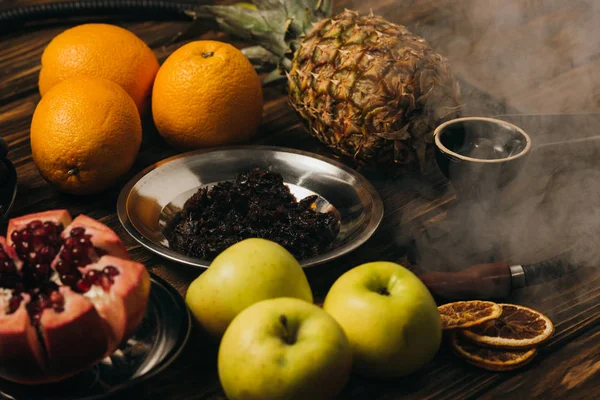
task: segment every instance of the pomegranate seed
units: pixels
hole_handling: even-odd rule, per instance
[[[60,258],[65,261],[70,261],[72,258],[71,253],[69,250],[65,248],[66,249],[61,250],[60,254]]]
[[[29,247],[29,243],[25,241],[21,241],[16,243],[16,248],[18,253],[22,255],[26,254],[28,251]]]
[[[85,228],[81,227],[76,227],[70,230],[70,236],[75,238],[80,237],[82,237],[85,233]]]
[[[9,302],[8,314],[15,313],[22,301],[22,296],[15,294],[14,293]]]
[[[75,259],[74,262],[78,267],[84,267],[92,262],[89,256],[84,254],[75,262]]]
[[[91,289],[91,284],[86,281],[88,280],[82,279],[81,279],[77,282],[76,287],[79,292],[85,293]]]
[[[29,252],[27,255],[27,256],[25,261],[30,264],[35,264],[37,261],[37,254],[34,252]]]
[[[70,237],[66,239],[64,244],[65,248],[69,249],[77,245],[77,239],[73,238],[74,237]]]
[[[28,223],[27,228],[31,230],[35,230],[35,229],[43,227],[43,225],[42,221],[38,220],[35,220]]]
[[[41,263],[51,263],[53,259],[55,254],[55,250],[53,247],[49,246],[44,246],[38,250],[37,257],[37,261]]]
[[[13,261],[9,259],[4,259],[0,264],[0,273],[16,273],[17,271]]]
[[[40,294],[38,298],[38,302],[39,308],[43,310],[44,309],[52,307],[52,304],[48,296],[44,294]]]
[[[71,249],[71,254],[74,259],[77,258],[79,259],[81,255],[82,255],[86,252],[85,251],[81,246],[77,245]]]
[[[75,271],[60,275],[60,279],[63,284],[73,288],[76,287],[78,281],[81,277],[81,275],[79,271]]]
[[[90,239],[85,237],[82,237],[78,239],[78,244],[83,247],[89,247],[91,246],[91,242]]]
[[[47,264],[36,264],[34,267],[34,272],[36,276],[42,277],[46,277],[50,269],[49,265]]]
[[[30,231],[25,230],[21,232],[21,241],[24,243],[29,243],[32,238],[32,235]]]
[[[41,244],[45,243],[47,240],[47,236],[48,236],[44,228],[40,227],[32,231],[32,234],[34,243]]]
[[[103,270],[104,273],[109,276],[112,277],[116,276],[120,274],[119,270],[116,267],[108,265],[110,266],[106,266]]]
[[[60,240],[56,235],[52,234],[51,234],[47,236],[46,243],[53,246],[60,247]]]
[[[20,232],[15,230],[15,231],[12,232],[11,237],[12,242],[15,243],[21,241],[21,234]]]
[[[69,272],[70,272],[71,268],[70,264],[63,262],[65,261],[60,260],[56,263],[55,268],[60,274],[65,274]]]
[[[47,234],[50,235],[56,234],[57,228],[56,224],[50,221],[47,221],[43,223],[43,227]]]
[[[96,270],[90,270],[86,273],[85,278],[85,279],[88,283],[92,284],[95,284],[100,277],[101,272]]]
[[[51,294],[50,292],[50,300],[53,306],[63,306],[64,304],[64,297],[59,292],[55,291],[54,290]]]

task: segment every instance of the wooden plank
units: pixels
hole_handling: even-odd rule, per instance
[[[600,90],[596,86],[588,87],[590,80],[584,71],[566,75],[566,81],[582,90],[579,96],[563,100],[564,92],[560,83],[553,86],[552,95],[543,96],[545,101],[537,101],[535,93],[549,91],[548,78],[564,73],[596,59],[600,52],[592,39],[599,37],[598,26],[595,22],[600,12],[593,2],[580,0],[568,2],[554,0],[500,1],[485,3],[474,1],[431,0],[427,1],[415,0],[404,2],[400,5],[388,0],[369,3],[342,1],[336,3],[336,10],[356,7],[363,12],[373,11],[384,15],[392,21],[405,24],[424,37],[441,53],[448,56],[457,75],[471,86],[478,87],[524,112],[556,112],[593,111],[599,108],[596,99]],[[6,96],[14,96],[15,87],[32,93],[35,89],[39,60],[44,45],[67,25],[60,27],[53,27],[39,31],[9,34],[12,45],[0,47],[2,68],[8,76],[0,82],[0,103]],[[160,42],[186,28],[186,23],[127,22],[122,24],[137,33],[153,47],[161,60],[181,43],[161,47]],[[0,9],[32,3],[26,0],[0,2]],[[26,50],[28,55],[12,63],[12,54],[19,54]]]
[[[482,3],[477,0],[410,0],[399,5],[395,0],[379,0],[367,2],[336,1],[336,9],[357,7],[365,13],[370,9],[423,35],[441,52],[447,55],[463,81],[470,114],[507,112],[510,108],[499,103],[490,93],[505,99],[513,106],[542,111],[600,111],[597,56],[598,43],[582,34],[598,30],[593,24],[598,15],[598,7],[587,1],[532,0],[524,1],[511,0]],[[535,362],[521,370],[510,373],[491,373],[470,366],[455,358],[445,345],[430,365],[411,377],[384,382],[354,376],[339,398],[358,399],[429,399],[506,398],[506,392],[517,397],[582,398],[598,393],[598,350],[600,346],[600,269],[587,268],[557,281],[515,292],[508,301],[531,306],[549,315],[556,324],[556,332]],[[127,235],[116,217],[115,206],[120,186],[134,174],[154,162],[177,153],[164,144],[149,120],[145,121],[143,148],[134,167],[117,185],[98,197],[77,197],[58,194],[41,178],[32,162],[28,136],[31,117],[38,101],[37,78],[41,53],[53,36],[75,22],[34,31],[14,32],[0,37],[0,133],[10,144],[9,157],[18,168],[19,188],[14,215],[55,207],[66,207],[75,214],[86,213],[111,226],[124,241],[134,259],[144,262],[150,271],[167,280],[184,296],[188,285],[201,272],[166,261],[148,252]],[[325,266],[306,271],[317,302],[322,301],[332,283],[345,271],[358,264],[376,259],[400,262],[418,272],[438,268],[432,261],[436,256],[435,241],[416,250],[428,253],[429,257],[414,257],[416,237],[447,220],[457,200],[444,178],[432,168],[425,176],[408,175],[393,177],[362,169],[362,173],[373,183],[384,201],[386,217],[374,236],[363,246],[351,254]],[[195,327],[188,345],[180,358],[171,366],[148,382],[118,396],[145,399],[225,399],[216,372],[217,346]],[[266,89],[264,119],[256,143],[289,146],[331,156],[330,151],[308,135],[287,103],[285,86]],[[186,27],[186,23],[120,21],[151,46],[161,61],[183,43],[164,44]],[[527,70],[522,79],[506,79],[521,56],[525,59],[551,60],[553,65],[541,70]],[[42,3],[38,0],[0,0],[0,9],[22,4]],[[220,33],[208,32],[201,37],[230,40]],[[522,39],[531,39],[532,47],[514,45]],[[498,11],[519,17],[499,20]],[[532,257],[539,254],[537,249],[527,249]],[[489,48],[494,48],[493,57],[487,57]]]
[[[504,382],[482,395],[481,399],[495,399],[518,398],[526,399],[539,398],[555,398],[587,400],[600,391],[600,333],[599,329],[591,329],[566,345],[560,353],[544,355],[538,366],[520,374],[514,374]]]

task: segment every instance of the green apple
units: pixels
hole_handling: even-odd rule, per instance
[[[280,298],[261,301],[247,308],[236,317],[225,332],[219,348],[218,359],[218,371],[220,380],[228,400],[317,400],[334,398],[341,390],[347,381],[352,367],[352,352],[348,341],[342,329],[336,321],[319,307],[294,298]]]
[[[417,370],[432,359],[440,347],[442,336],[441,320],[434,300],[427,288],[412,272],[398,264],[387,262],[373,262],[358,266],[344,273],[332,286],[326,297],[323,307],[343,328],[350,342],[353,352],[354,365],[357,371],[365,375],[383,378],[405,376]]]
[[[306,275],[296,259],[284,248],[276,243],[262,239],[252,238],[236,243],[225,250],[214,259],[209,268],[191,283],[186,294],[186,302],[196,320],[213,336],[220,338],[233,318],[248,306],[265,299],[281,297],[294,297],[313,303],[313,297]]]

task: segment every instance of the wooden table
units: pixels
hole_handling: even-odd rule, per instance
[[[374,11],[425,36],[436,49],[448,56],[462,83],[469,114],[501,114],[517,110],[529,113],[600,112],[598,24],[600,9],[589,1],[495,1],[412,0],[401,2],[374,0],[367,2],[338,1],[335,10],[358,7],[361,12]],[[547,314],[555,323],[557,331],[532,364],[516,372],[492,373],[469,366],[452,356],[445,345],[428,367],[408,378],[384,382],[354,376],[339,398],[350,399],[377,399],[550,398],[589,399],[600,398],[600,269],[589,265],[575,273],[548,284],[516,291],[508,301],[530,306]],[[142,168],[176,153],[161,141],[150,122],[145,127],[143,148],[133,169],[119,184],[101,196],[75,197],[56,193],[39,175],[32,161],[28,138],[30,119],[38,101],[37,78],[41,53],[48,40],[74,22],[6,33],[0,37],[0,133],[10,144],[9,157],[18,168],[19,190],[12,216],[53,208],[68,208],[74,215],[85,213],[106,223],[121,236],[135,259],[144,262],[151,272],[167,280],[184,296],[188,283],[200,274],[198,270],[175,264],[153,255],[131,239],[120,226],[115,213],[116,198],[124,182]],[[456,217],[457,201],[453,190],[434,167],[425,176],[409,175],[394,179],[375,173],[366,173],[384,200],[386,213],[383,223],[371,240],[352,254],[329,265],[306,270],[317,300],[322,300],[332,282],[345,270],[368,260],[387,260],[401,262],[418,271],[457,268],[464,260],[455,261],[448,247],[444,253],[432,238],[435,228]],[[144,399],[225,399],[216,374],[216,346],[207,341],[195,327],[186,349],[174,364],[153,379],[116,396]],[[331,154],[318,143],[307,136],[287,103],[284,87],[273,87],[265,91],[265,112],[258,143],[291,146],[324,154]],[[118,20],[113,21],[132,30],[150,45],[162,62],[180,43],[163,46],[171,37],[186,27],[183,22]],[[528,246],[518,254],[519,260],[535,260],[557,249],[538,241],[538,247]],[[0,0],[0,9],[26,4],[41,3],[45,0]],[[208,32],[202,37],[228,41],[224,34]],[[457,235],[467,235],[466,221]],[[539,236],[533,226],[529,238]],[[536,132],[537,138],[544,139],[543,133]],[[586,126],[599,120],[591,118]],[[486,255],[475,252],[475,258]]]

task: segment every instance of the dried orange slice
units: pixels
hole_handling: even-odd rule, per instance
[[[451,345],[455,354],[469,363],[482,368],[493,371],[506,371],[515,369],[525,365],[532,360],[538,351],[534,348],[523,350],[507,350],[481,347],[462,338],[457,333],[452,333],[451,340]]]
[[[538,345],[548,339],[554,331],[554,327],[551,321],[544,315],[539,312],[529,308],[518,305],[508,304],[500,304],[503,311],[501,316],[496,319],[488,321],[482,324],[460,332],[465,338],[477,344],[482,345],[510,349],[516,349],[529,348]]]
[[[476,301],[461,301],[446,304],[438,307],[438,311],[442,321],[442,327],[444,330],[455,329],[462,329],[477,326],[487,321],[497,319],[502,313],[502,308],[497,304],[492,302],[475,300]]]

